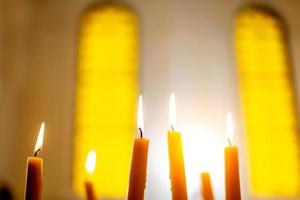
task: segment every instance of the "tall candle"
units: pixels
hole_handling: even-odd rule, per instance
[[[143,200],[144,198],[144,193],[146,181],[146,177],[147,163],[148,152],[149,140],[143,137],[144,126],[143,115],[142,101],[142,97],[141,94],[139,98],[138,115],[138,129],[140,134],[140,138],[136,138],[134,141],[133,151],[132,156],[131,167],[129,185],[128,195],[127,199],[130,200]]]
[[[176,121],[176,112],[175,97],[173,93],[172,92],[170,99],[170,112],[169,119],[170,129],[168,133],[168,150],[169,154],[170,176],[171,183],[172,199],[175,200],[187,200],[187,196],[186,179],[185,174],[184,157],[183,153],[182,144],[181,133],[177,131],[174,130],[174,126]]]
[[[211,183],[210,176],[208,172],[202,172],[201,175],[202,193],[203,199],[206,200],[214,200],[214,197]]]
[[[25,189],[25,200],[41,200],[42,192],[42,179],[43,161],[42,159],[38,157],[38,154],[42,149],[43,140],[45,125],[46,124],[42,123],[40,129],[37,140],[34,150],[34,156],[28,157],[27,162],[26,184]]]
[[[240,200],[241,198],[240,185],[239,170],[238,151],[238,150],[237,146],[232,146],[233,130],[232,116],[231,113],[228,113],[227,118],[227,137],[229,145],[229,146],[225,147],[224,153],[225,155],[225,176],[226,196],[226,200]]]
[[[96,152],[94,151],[90,151],[87,156],[86,163],[86,168],[87,172],[89,175],[89,177],[93,177],[91,176],[93,175],[96,163]],[[85,187],[87,200],[96,200],[96,194],[95,192],[93,183],[91,179],[93,178],[87,178],[84,184],[85,184]]]

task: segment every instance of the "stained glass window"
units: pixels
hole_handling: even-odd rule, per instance
[[[96,151],[97,155],[97,163],[93,178],[98,196],[123,197],[126,195],[128,182],[132,141],[135,132],[137,88],[138,60],[139,37],[138,28],[138,19],[135,13],[129,8],[123,4],[111,3],[103,3],[91,7],[81,16],[79,36],[77,77],[75,91],[74,146],[73,169],[73,187],[77,194],[83,194],[84,190],[83,183],[88,174],[85,171],[85,160],[88,152],[92,149]]]
[[[294,196],[300,193],[300,184],[299,139],[297,111],[293,78],[287,41],[287,34],[284,22],[274,11],[260,6],[252,6],[241,10],[236,18],[235,25],[235,44],[238,74],[240,82],[240,90],[245,126],[247,145],[250,185],[252,190],[256,195],[265,196]]]

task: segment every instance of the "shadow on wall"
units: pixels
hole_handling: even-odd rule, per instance
[[[0,200],[12,200],[14,199],[11,191],[9,187],[8,186],[8,185],[2,183],[1,185],[0,183]]]

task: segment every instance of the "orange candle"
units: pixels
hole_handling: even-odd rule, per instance
[[[87,156],[86,163],[86,169],[89,175],[89,176],[93,177],[91,176],[93,175],[96,163],[96,155],[95,151],[90,151]],[[85,187],[87,200],[95,200],[97,199],[92,180],[91,180],[92,178],[88,178],[85,182]]]
[[[185,172],[184,159],[182,145],[181,133],[177,131],[174,131],[174,126],[176,119],[176,111],[175,98],[174,94],[171,94],[170,103],[170,113],[169,118],[170,130],[168,133],[168,147],[169,155],[170,175],[171,183],[172,199],[175,200],[187,200],[187,196],[186,181]]]
[[[41,200],[42,192],[42,179],[43,161],[41,158],[37,157],[39,152],[42,150],[43,137],[44,133],[45,124],[43,123],[42,122],[37,140],[34,151],[34,156],[28,157],[27,162],[26,184],[25,189],[25,200]]]
[[[238,154],[238,150],[237,146],[232,146],[231,142],[233,137],[233,130],[232,117],[231,113],[228,113],[227,118],[227,136],[229,144],[229,146],[225,147],[224,153],[225,155],[225,176],[226,196],[226,200],[240,200],[241,198],[240,186],[239,169]]]
[[[139,98],[138,115],[138,129],[140,133],[140,138],[136,138],[134,141],[134,144],[132,156],[131,167],[129,185],[128,195],[127,199],[130,200],[143,200],[144,198],[144,193],[146,182],[146,178],[147,162],[148,152],[149,140],[144,138],[143,137],[144,126],[143,117],[142,101],[142,97],[141,94]]]
[[[211,183],[210,176],[208,172],[204,172],[202,173],[201,174],[201,178],[202,188],[201,192],[202,190],[202,195],[204,200],[214,200],[214,197]]]

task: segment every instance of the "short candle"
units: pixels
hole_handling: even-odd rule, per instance
[[[203,199],[206,200],[214,200],[214,198],[212,186],[210,176],[208,172],[202,172],[200,176],[201,176],[201,182],[202,188],[201,186],[202,195]]]

